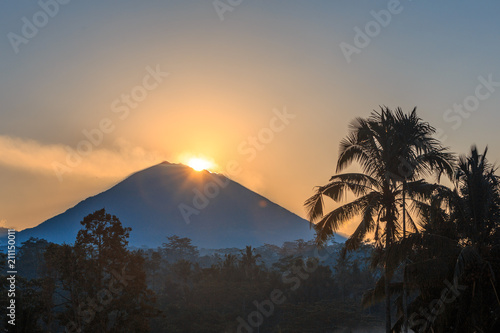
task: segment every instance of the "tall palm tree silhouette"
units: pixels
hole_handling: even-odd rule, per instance
[[[496,168],[486,160],[487,148],[482,155],[473,145],[469,155],[460,157],[454,173],[454,189],[442,186],[433,193],[429,200],[416,201],[422,214],[422,231],[394,244],[384,260],[394,265],[408,255],[413,262],[408,266],[411,272],[410,283],[416,294],[409,306],[413,313],[414,319],[419,317],[419,309],[426,308],[436,299],[440,298],[444,284],[443,280],[452,280],[454,284],[462,286],[459,290],[461,296],[451,303],[447,302],[437,313],[442,313],[424,321],[410,320],[412,329],[442,331],[453,327],[456,332],[498,331],[498,313],[500,309],[500,299],[496,285],[495,277],[500,271],[498,261],[500,249],[500,178],[495,174]],[[394,326],[402,327],[401,321]],[[496,323],[497,329],[491,328]]]
[[[381,249],[388,249],[400,235],[403,228],[405,237],[407,227],[417,232],[415,223],[404,207],[404,216],[408,218],[408,224],[402,227],[400,223],[403,189],[414,195],[423,191],[429,196],[429,186],[421,178],[435,173],[438,179],[443,172],[450,176],[453,172],[453,157],[432,135],[436,130],[417,116],[415,108],[407,115],[399,108],[394,111],[382,106],[380,112],[374,111],[367,119],[357,118],[351,123],[349,135],[341,141],[336,172],[340,172],[357,161],[363,173],[344,173],[333,175],[327,185],[316,187],[315,194],[305,202],[309,220],[313,223],[317,233],[317,243],[321,244],[326,242],[330,236],[344,224],[357,216],[362,217],[359,225],[346,242],[345,251],[354,250],[359,247],[366,235],[373,232],[376,245]],[[384,290],[386,302],[386,331],[391,332],[391,298],[389,286],[392,273],[388,265],[384,265]],[[324,212],[324,197],[328,197],[339,203],[349,192],[355,195],[356,199],[327,213]]]

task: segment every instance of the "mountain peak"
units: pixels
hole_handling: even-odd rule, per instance
[[[67,211],[46,221],[34,228],[24,230],[17,235],[21,241],[33,237],[44,238],[55,243],[72,243],[81,227],[80,223],[86,215],[103,208],[120,219],[124,226],[133,228],[130,235],[130,245],[137,246],[157,247],[166,241],[166,237],[174,235],[191,238],[196,246],[209,248],[243,247],[247,245],[259,246],[265,243],[280,245],[284,242],[299,239],[310,240],[313,236],[313,231],[308,222],[273,202],[222,175],[203,170],[199,172],[183,164],[164,162],[135,173],[103,193],[86,199]]]

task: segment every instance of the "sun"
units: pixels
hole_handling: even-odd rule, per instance
[[[197,171],[207,170],[208,169],[212,167],[213,167],[213,163],[205,159],[199,158],[191,158],[188,162],[188,166],[192,168]]]

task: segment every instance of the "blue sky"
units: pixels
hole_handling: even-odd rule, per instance
[[[36,1],[4,1],[0,3],[0,179],[0,218],[6,225],[21,228],[33,226],[73,205],[82,199],[105,189],[132,172],[162,161],[181,162],[190,154],[212,159],[222,172],[228,160],[243,159],[236,147],[269,124],[274,109],[286,109],[297,117],[246,165],[236,180],[303,216],[302,202],[310,195],[313,186],[325,183],[333,173],[340,140],[346,135],[349,123],[355,116],[366,116],[380,105],[410,110],[416,105],[420,116],[441,131],[444,143],[457,153],[465,153],[474,142],[482,149],[488,143],[490,161],[498,161],[500,156],[498,127],[500,98],[499,42],[500,23],[498,16],[500,4],[494,1],[359,1],[275,1],[245,0],[222,14],[222,21],[212,1],[72,1],[58,9],[26,44],[19,44],[17,54],[9,38],[13,33],[21,37],[25,17],[31,24],[42,9]],[[54,172],[53,163],[64,164],[69,150],[75,150],[85,137],[81,131],[97,128],[103,119],[109,119],[114,126],[81,162],[59,179]],[[149,71],[158,68],[169,74],[122,121],[112,109],[112,103],[139,86]],[[380,30],[371,33],[370,41],[347,61],[339,45],[346,43],[355,46],[356,27],[363,31],[370,25]],[[386,11],[392,6],[398,10],[383,27],[372,14]],[[471,103],[468,111],[454,111],[453,104]],[[494,83],[478,89],[482,99],[474,98],[478,86],[486,80]]]

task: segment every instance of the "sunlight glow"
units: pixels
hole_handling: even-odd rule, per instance
[[[189,166],[194,169],[194,170],[199,171],[205,170],[210,168],[213,167],[213,163],[207,160],[200,158],[191,158],[188,163],[188,167]]]

